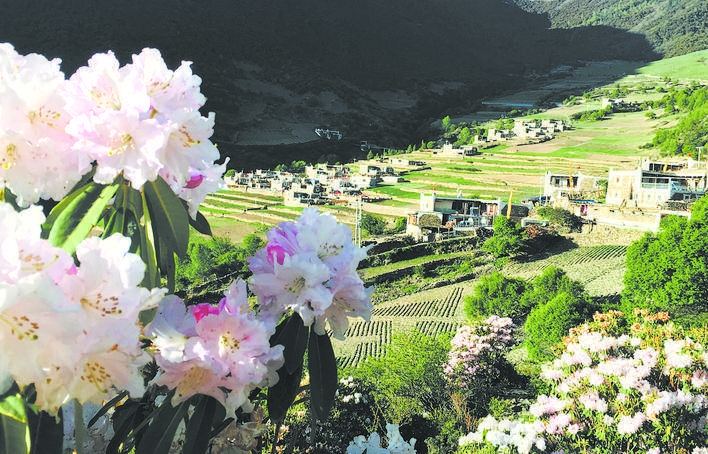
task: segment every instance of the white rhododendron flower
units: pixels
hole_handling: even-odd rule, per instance
[[[17,197],[18,204],[24,207],[43,199],[61,200],[71,188],[90,168],[90,160],[87,155],[75,152],[72,148],[74,140],[64,129],[70,118],[65,109],[64,89],[66,82],[63,73],[59,70],[60,59],[48,60],[41,55],[33,54],[25,56],[19,55],[10,44],[2,43],[0,48],[0,189],[9,188]]]
[[[202,117],[198,110],[206,100],[199,91],[200,79],[191,73],[190,63],[185,62],[174,72],[167,68],[159,52],[154,49],[144,49],[140,54],[133,56],[133,63],[120,67],[113,53],[96,54],[70,78],[68,86],[67,109],[74,115],[67,129],[77,140],[75,149],[88,155],[98,163],[94,180],[101,183],[109,183],[121,173],[138,190],[148,181],[153,181],[160,175],[178,195],[185,189],[192,190],[185,199],[189,201],[192,215],[207,193],[221,188],[221,174],[226,167],[213,164],[219,157],[219,152],[209,139],[213,132],[214,116]],[[205,180],[208,184],[203,191],[194,192]]]
[[[3,260],[0,266],[0,321],[0,363],[5,371],[0,378],[6,387],[10,376],[21,388],[34,383],[37,393],[37,406],[53,414],[71,399],[99,404],[108,399],[119,390],[127,390],[135,396],[144,393],[142,376],[138,370],[151,359],[141,349],[138,313],[157,304],[164,294],[164,289],[147,290],[139,287],[146,267],[137,255],[129,253],[130,240],[118,234],[104,240],[89,237],[77,246],[78,268],[68,253],[39,238],[39,234],[44,217],[39,207],[32,207],[17,214],[7,203],[0,203],[0,220],[5,230],[1,241]]]
[[[131,64],[121,66],[112,52],[96,54],[67,80],[59,69],[60,59],[48,60],[39,54],[19,55],[10,44],[0,44],[0,189],[7,187],[17,196],[19,206],[27,206],[41,199],[61,200],[77,182],[95,166],[94,181],[110,185],[120,174],[138,191],[147,182],[163,178],[174,192],[187,202],[191,217],[195,217],[198,207],[208,194],[222,188],[226,164],[214,164],[221,156],[210,139],[213,133],[214,115],[202,116],[199,111],[206,99],[200,92],[201,79],[191,73],[190,62],[183,62],[176,71],[168,70],[158,50],[146,49],[134,56]]]

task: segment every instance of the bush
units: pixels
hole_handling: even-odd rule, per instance
[[[530,287],[520,299],[520,306],[529,311],[537,307],[561,293],[566,293],[577,298],[586,298],[584,286],[579,282],[570,279],[562,269],[555,267],[550,267],[545,269],[541,275],[534,278]]]
[[[369,235],[379,235],[384,233],[386,226],[386,222],[383,217],[374,214],[364,213],[361,219],[361,228]]]
[[[583,220],[569,211],[561,208],[543,207],[536,208],[537,215],[542,218],[548,220],[561,231],[571,232],[580,231],[582,228]]]
[[[469,296],[465,298],[465,311],[469,319],[479,318],[480,316],[499,315],[505,317],[509,317],[516,321],[527,314],[530,309],[521,306],[520,301],[524,293],[528,290],[528,285],[524,280],[520,279],[507,277],[497,271],[489,276],[482,276],[479,283],[474,290],[474,296]]]
[[[648,234],[627,249],[627,269],[624,279],[623,308],[630,309],[636,307],[669,312],[673,317],[687,322],[708,312],[708,198],[703,197],[693,205],[690,220],[670,217],[663,221],[658,235]]]
[[[427,336],[417,330],[393,336],[390,344],[386,345],[383,357],[368,357],[356,374],[376,390],[375,397],[379,406],[385,410],[386,420],[395,423],[406,423],[414,414],[432,413],[437,409],[446,405],[449,401],[447,390],[447,384],[442,372],[447,359],[450,339],[449,334],[436,337]]]
[[[493,220],[494,231],[493,236],[486,240],[482,247],[486,251],[492,254],[496,257],[502,257],[517,254],[524,248],[524,230],[518,226],[516,222],[503,216],[498,216]]]
[[[564,292],[560,292],[547,302],[534,308],[529,315],[524,326],[527,337],[526,344],[529,358],[533,361],[544,361],[552,359],[554,355],[553,349],[567,334],[569,329],[591,319],[596,308],[584,297],[580,297]]]
[[[176,286],[178,290],[184,290],[191,287],[198,286],[214,280],[211,290],[224,287],[233,279],[240,276],[251,275],[247,267],[246,257],[242,248],[230,242],[227,238],[213,237],[207,238],[195,237],[189,245],[187,256],[179,259],[176,268]],[[227,276],[232,274],[231,279],[220,281],[218,278]]]

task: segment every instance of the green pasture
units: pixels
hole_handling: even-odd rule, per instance
[[[373,192],[381,194],[387,194],[397,198],[410,199],[415,200],[419,199],[419,192],[414,191],[422,185],[415,183],[404,182],[406,183],[398,183],[394,185],[380,185],[374,188],[371,188],[367,190]]]
[[[673,79],[683,79],[704,80],[708,80],[708,50],[703,50],[684,55],[667,59],[655,61],[637,70],[637,73],[659,77],[667,77]]]

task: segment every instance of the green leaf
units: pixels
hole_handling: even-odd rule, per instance
[[[200,233],[205,234],[203,235],[213,236],[209,223],[205,216],[199,212],[196,213],[196,219],[192,219],[190,215],[189,220],[190,225],[194,228]]]
[[[278,371],[279,379],[277,384],[269,388],[267,392],[267,407],[270,418],[274,421],[282,421],[297,395],[303,372],[303,367],[301,366],[292,375],[287,372],[285,367],[281,367]]]
[[[141,258],[146,265],[146,273],[141,286],[151,289],[160,286],[160,274],[158,268],[155,246],[155,238],[150,215],[145,198],[142,198],[143,214],[143,219],[144,223],[140,225],[141,243],[139,251]]]
[[[185,437],[182,454],[202,454],[206,452],[209,444],[211,428],[213,421],[213,415],[219,404],[213,397],[199,394],[196,398],[197,402],[194,411],[189,420],[186,426]]]
[[[146,182],[142,189],[146,201],[155,235],[162,243],[162,236],[166,237],[169,250],[181,257],[186,255],[189,239],[189,215],[181,200],[160,176],[154,181]]]
[[[25,410],[30,438],[31,454],[62,454],[63,434],[63,427],[62,410],[60,409],[57,417],[51,416],[47,412],[37,410],[36,405],[26,405]]]
[[[168,454],[177,429],[181,421],[187,412],[189,405],[189,400],[181,403],[175,407],[172,407],[170,400],[166,398],[143,435],[139,443],[136,445],[135,454]]]
[[[24,402],[20,394],[16,394],[7,397],[0,402],[0,414],[10,417],[22,423],[26,423],[26,416],[25,411]]]
[[[108,209],[109,213],[109,217],[106,223],[102,238],[107,238],[115,233],[119,233],[131,239],[131,246],[129,251],[136,254],[141,244],[141,235],[139,221],[142,216],[143,206],[141,193],[127,184],[122,184],[116,194],[114,202]]]
[[[0,414],[0,452],[4,453],[21,454],[30,452],[30,447],[29,430],[27,424],[13,417],[4,414]]]
[[[123,391],[116,396],[101,407],[95,415],[91,419],[87,425],[89,429],[99,418],[105,414],[124,398],[129,395],[129,391]]]
[[[310,332],[308,355],[308,369],[310,374],[311,394],[311,407],[313,414],[317,420],[324,421],[328,416],[333,403],[337,387],[337,367],[336,360],[329,336],[327,334],[319,335],[314,332],[314,327]]]
[[[301,318],[297,313],[293,313],[278,324],[276,331],[270,340],[271,347],[278,344],[285,346],[284,351],[285,368],[289,374],[293,374],[298,368],[302,367],[304,354],[307,349],[309,330],[304,324]]]
[[[91,182],[81,187],[66,197],[52,209],[43,226],[42,237],[48,239],[52,245],[62,248],[69,253],[73,253],[79,243],[85,239],[101,217],[107,204],[113,197],[118,189],[118,183],[107,186]]]

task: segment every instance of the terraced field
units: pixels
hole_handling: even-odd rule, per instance
[[[380,355],[394,333],[411,331],[415,329],[427,335],[437,335],[443,333],[453,333],[467,321],[464,312],[464,297],[473,294],[478,279],[438,288],[403,297],[377,305],[373,309],[371,319],[368,323],[358,319],[351,324],[345,341],[334,341],[333,345],[341,366],[357,366],[368,356]],[[626,268],[626,245],[600,245],[596,246],[583,246],[543,259],[523,263],[511,262],[500,271],[504,274],[529,280],[542,273],[544,269],[552,266],[562,268],[570,278],[580,281],[596,301],[614,302],[619,300],[619,295],[623,287],[622,281]]]

